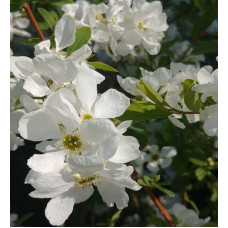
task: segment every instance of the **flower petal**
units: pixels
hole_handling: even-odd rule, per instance
[[[74,43],[75,39],[76,25],[74,20],[71,16],[65,15],[59,20],[55,27],[55,30],[54,35],[55,33],[56,50],[57,52],[63,49],[68,46],[72,45]]]
[[[164,146],[166,147],[162,147],[161,152],[161,156],[164,157],[172,157],[176,156],[177,152],[175,147],[171,146]]]
[[[48,115],[45,111],[41,110],[38,110],[24,115],[19,122],[19,132],[23,138],[28,139],[34,141],[42,141],[48,139],[60,138],[61,137],[61,133],[59,129],[58,124],[52,119],[50,115]]]
[[[130,104],[130,99],[123,94],[118,91],[114,89],[109,89],[109,90],[102,94],[101,96],[96,102],[94,106],[94,116],[98,118],[114,118],[119,116],[123,114]]]

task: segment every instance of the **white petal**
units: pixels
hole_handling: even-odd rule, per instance
[[[176,156],[177,152],[175,147],[169,146],[164,146],[166,147],[162,147],[161,152],[161,156],[164,157],[171,157]]]
[[[96,101],[94,108],[94,116],[98,118],[114,118],[119,116],[123,114],[130,104],[130,99],[123,94],[114,89],[109,89],[109,90],[102,94],[100,98]]]
[[[92,54],[92,51],[90,47],[86,44],[87,45],[83,45],[82,47],[71,54],[70,57],[71,58],[73,62],[77,62],[84,61]]]
[[[140,154],[139,148],[139,144],[136,138],[135,138],[131,136],[121,136],[121,139],[115,155],[111,158],[108,160],[115,163],[125,163],[134,160],[138,158]]]
[[[44,76],[53,80],[56,85],[59,85],[64,82],[69,82],[74,80],[76,76],[77,72],[77,69],[70,58],[63,60],[56,55],[55,55],[51,53],[48,54],[41,54],[37,56],[33,59],[33,62],[36,68],[36,70],[40,75]]]
[[[185,126],[181,121],[176,118],[172,116],[168,116],[169,119],[173,125],[179,128],[184,129],[185,127]]]
[[[89,143],[100,144],[105,139],[113,135],[118,135],[118,131],[115,126],[110,120],[106,119],[91,119],[84,122],[84,123],[80,125],[80,129],[82,134],[83,141],[87,141]]]
[[[48,87],[46,82],[42,78],[41,76],[37,74],[34,74],[30,76],[25,80],[23,88],[28,92],[35,96],[40,97],[46,96],[47,95],[51,93],[51,91]]]
[[[61,133],[57,124],[47,113],[42,110],[38,110],[24,115],[19,122],[19,132],[23,138],[28,139],[34,141],[42,141],[48,139],[60,138],[61,137]]]
[[[26,95],[21,95],[20,98],[20,103],[26,108],[28,112],[35,111],[41,108],[40,107],[31,97],[30,97]]]
[[[216,113],[212,115],[207,118],[203,126],[203,128],[206,134],[210,136],[216,136],[214,135],[218,136],[218,114]]]
[[[14,133],[18,133],[19,120],[20,120],[22,116],[26,113],[25,111],[21,109],[22,110],[18,110],[11,112],[10,113],[10,128]]]
[[[31,184],[36,190],[30,193],[29,195],[34,198],[51,198],[56,196],[67,191],[74,186],[75,183],[72,181],[66,182],[63,178],[63,176],[59,173],[43,173],[43,174],[34,179],[31,183]]]
[[[160,164],[162,168],[166,168],[166,167],[170,166],[170,165],[172,162],[172,158],[170,157],[166,157],[168,158],[161,159],[159,160],[159,164]]]
[[[55,33],[56,50],[57,52],[68,46],[72,45],[74,43],[75,39],[76,25],[74,20],[71,16],[65,15],[59,20],[55,27],[55,30],[54,35]]]
[[[141,42],[141,37],[138,33],[136,29],[130,29],[132,30],[128,30],[125,34],[123,38],[124,38],[126,43],[133,45],[139,45]]]
[[[155,55],[159,53],[161,45],[158,43],[151,42],[148,40],[144,39],[143,38],[142,43],[144,47],[150,55]]]
[[[117,53],[122,56],[126,56],[132,51],[134,46],[129,44],[127,44],[123,41],[122,41],[118,43],[117,48]]]
[[[21,56],[18,57],[12,56],[10,58],[10,70],[17,78],[26,79],[27,77],[35,72],[35,69],[31,59],[27,57]]]
[[[120,134],[124,134],[131,125],[132,121],[130,120],[128,121],[124,121],[120,123],[117,127],[118,130]]]
[[[64,165],[65,153],[63,152],[55,152],[55,153],[37,154],[33,155],[28,161],[27,163],[30,168],[37,172],[45,173],[52,172],[57,172],[61,170],[59,169],[62,169]]]
[[[76,90],[78,97],[82,104],[86,112],[90,112],[91,108],[95,101],[97,97],[97,85],[96,78],[91,75],[87,74],[81,74],[81,73],[77,75],[76,80]]]
[[[48,52],[50,51],[50,47],[51,45],[50,40],[45,40],[41,42],[34,46],[35,49],[34,54],[35,55],[42,54],[43,49],[44,50]]]
[[[75,172],[87,177],[94,173],[103,169],[104,165],[104,160],[100,157],[97,155],[86,156],[80,155],[81,156],[69,157],[68,162],[68,163],[71,169]]]
[[[103,141],[100,147],[100,153],[102,157],[104,160],[108,160],[110,158],[114,156],[117,150],[120,139],[120,136],[116,135],[117,136],[112,136],[108,138]]]
[[[71,102],[66,99],[66,97],[68,98],[72,98],[74,103],[75,98],[76,99],[72,91],[63,88],[54,93],[53,93],[45,100],[44,105],[43,105],[45,109],[52,117],[57,122],[63,124],[66,129],[70,132],[74,131],[78,126],[78,124],[80,121],[80,119],[76,110]]]
[[[107,178],[101,178],[100,181],[102,182],[97,185],[97,188],[103,200],[107,205],[109,207],[110,207],[114,206],[114,202],[115,203],[118,209],[122,209],[128,206],[129,197],[127,193],[125,191],[125,187],[118,184],[114,182],[110,179],[110,180]]]
[[[139,85],[139,80],[135,78],[131,77],[128,77],[123,79],[122,77],[118,76],[117,77],[118,82],[123,89],[127,92],[133,95],[139,95],[143,94],[136,86],[138,83]]]
[[[49,221],[51,225],[55,226],[59,226],[62,225],[72,212],[73,211],[74,203],[74,199],[71,193],[69,196],[68,192],[66,193],[64,193],[54,198],[49,201],[45,210],[45,215]]]
[[[146,165],[147,169],[148,169],[152,172],[157,173],[159,171],[158,164],[157,162],[150,162]]]
[[[54,140],[48,141],[44,141],[36,145],[36,150],[46,153],[49,152],[55,152],[60,151],[60,147],[59,149],[58,146],[57,147],[59,140],[60,139],[56,139]]]

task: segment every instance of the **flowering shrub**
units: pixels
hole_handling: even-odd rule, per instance
[[[89,2],[81,0],[74,2],[70,0],[40,1],[32,0],[28,1],[11,1],[11,40],[12,48],[10,60],[10,116],[10,149],[20,151],[27,159],[29,170],[25,179],[26,189],[31,189],[27,200],[40,199],[48,199],[46,206],[42,205],[37,214],[34,208],[26,209],[24,220],[13,218],[13,224],[43,225],[62,226],[160,226],[217,226],[217,204],[218,188],[217,171],[218,103],[217,36],[216,32],[217,2],[213,1],[179,1],[114,0]],[[25,51],[13,47],[31,45],[35,48],[27,56]],[[43,216],[38,223],[33,218],[39,214]],[[200,191],[204,193],[202,198],[196,193]],[[17,156],[17,152],[12,152],[12,157]],[[14,205],[12,210],[21,216],[20,211],[14,211]],[[26,40],[17,36],[30,37]],[[30,26],[26,15],[31,21]],[[21,166],[26,167],[25,161]]]

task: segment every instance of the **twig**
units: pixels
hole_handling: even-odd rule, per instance
[[[153,201],[159,210],[160,212],[169,224],[172,227],[176,227],[175,223],[174,223],[172,218],[163,206],[157,197],[155,196],[150,187],[144,186],[142,186],[143,188]],[[142,179],[138,172],[134,169],[134,172],[133,173],[135,177],[137,180]],[[128,161],[127,165],[131,165]]]
[[[191,41],[189,46],[186,50],[175,62],[180,62],[184,60],[194,44],[201,38],[209,34],[205,32],[203,32],[201,33],[195,38]]]
[[[37,32],[41,40],[45,40],[45,38],[35,18],[27,1],[23,6],[23,7],[25,10],[30,20]]]

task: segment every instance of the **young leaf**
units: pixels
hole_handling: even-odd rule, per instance
[[[75,41],[72,45],[67,48],[67,56],[71,55],[73,52],[79,49],[85,44],[88,42],[91,36],[91,29],[89,27],[85,26],[83,27],[82,27],[76,30],[76,36]]]
[[[160,179],[160,175],[156,175],[154,178],[154,182],[157,183]]]
[[[142,179],[140,179],[136,181],[138,182],[138,183],[143,186],[150,186],[150,184],[144,183],[146,182]]]
[[[142,177],[144,178],[144,182],[148,185],[151,185],[153,183],[153,179],[152,179],[149,177],[145,175]]]
[[[183,82],[184,90],[184,101],[188,109],[189,109],[195,112],[199,112],[201,107],[200,97],[199,96],[198,92],[191,90],[192,86],[196,83],[192,80],[190,80],[188,79]]]
[[[211,53],[217,53],[218,51],[218,42],[217,42],[213,40],[204,40],[200,41],[200,40],[198,41],[194,44],[192,54],[195,55]]]
[[[37,37],[33,37],[35,38],[30,38],[21,42],[21,44],[28,45],[35,45],[41,42],[41,39]]]
[[[147,96],[147,97],[151,99],[154,103],[162,108],[163,108],[163,98],[155,91],[154,90],[152,87],[141,78],[140,79],[140,84],[136,86]]]
[[[25,2],[26,4],[26,0],[10,0],[10,12],[14,12],[19,11],[22,7]]]
[[[99,69],[107,71],[118,72],[116,69],[104,63],[98,61],[96,62],[87,62],[88,64],[98,69]]]
[[[171,191],[163,187],[162,188],[159,184],[155,184],[154,182],[153,186],[158,189],[162,192],[166,194],[171,197],[175,197],[175,193],[174,193]]]
[[[38,8],[38,10],[41,15],[48,24],[51,29],[53,30],[54,26],[55,26],[57,21],[55,20],[54,16],[45,9],[43,8]]]
[[[109,227],[114,227],[116,223],[119,219],[122,212],[122,210],[118,210],[112,217],[109,224]]]
[[[157,119],[167,117],[172,114],[171,113],[171,112],[167,110],[161,108],[149,102],[144,102],[144,104],[136,103],[131,103],[127,110],[126,110],[122,116],[118,117],[119,120],[125,120],[142,121],[154,119]]]
[[[200,167],[196,169],[195,174],[197,178],[199,181],[203,180],[206,176],[207,175],[207,171],[204,169]]]

